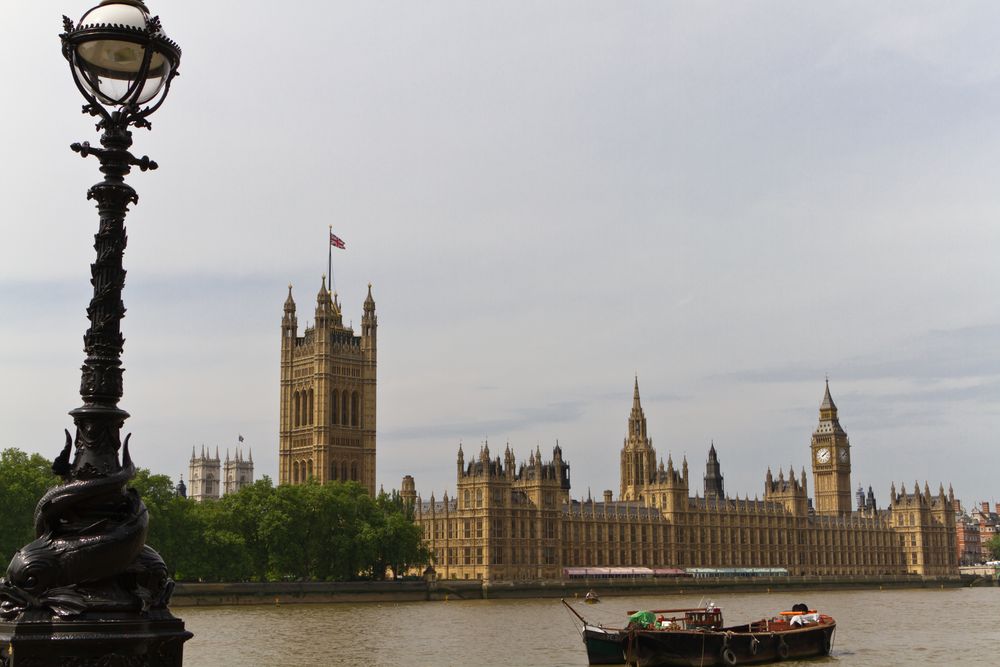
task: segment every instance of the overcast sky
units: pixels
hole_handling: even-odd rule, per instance
[[[494,456],[509,442],[520,460],[539,445],[547,459],[558,439],[572,468],[573,496],[619,488],[619,458],[636,372],[657,454],[687,455],[698,491],[709,444],[714,438],[729,494],[761,494],[766,468],[806,467],[826,374],[852,444],[854,484],[872,485],[882,507],[891,482],[949,484],[966,504],[1000,498],[997,476],[1000,415],[1000,6],[995,3],[605,2],[295,2],[149,0],[183,50],[181,74],[149,131],[136,130],[134,150],[160,162],[160,170],[129,176],[141,199],[128,218],[125,408],[136,462],[174,478],[185,473],[192,446],[233,447],[240,433],[252,447],[258,475],[277,473],[280,318],[288,283],[294,283],[301,327],[309,321],[326,263],[327,224],[348,244],[334,259],[335,281],[349,321],[359,324],[367,283],[372,282],[379,318],[377,478],[388,490],[412,473],[423,496],[455,490],[455,454],[461,441],[469,458],[487,437]],[[98,139],[59,51],[60,13],[80,18],[88,3],[24,2],[0,46],[4,136],[0,175],[3,239],[0,249],[0,444],[56,456],[77,395],[96,212],[84,193],[99,177],[96,161],[71,154],[70,142]]]

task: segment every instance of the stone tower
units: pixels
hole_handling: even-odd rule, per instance
[[[189,488],[188,497],[199,502],[208,499],[219,499],[221,491],[221,468],[218,447],[214,457],[207,453],[203,444],[200,455],[196,455],[194,447],[192,450],[192,455],[189,465]]]
[[[713,440],[711,444],[706,465],[706,474],[704,478],[704,495],[706,499],[725,499],[724,488],[724,481]]]
[[[656,453],[652,446],[652,441],[647,436],[647,424],[640,400],[637,377],[634,386],[632,409],[628,421],[628,429],[620,455],[621,467],[620,499],[625,501],[642,499],[643,492],[654,479],[656,471]]]
[[[242,449],[237,447],[232,459],[227,448],[226,457],[223,468],[224,488],[224,494],[235,493],[245,486],[252,484],[254,480],[254,465],[252,455],[252,450],[248,450],[248,456],[244,457]]]
[[[780,502],[784,507],[785,511],[793,516],[806,517],[809,511],[808,504],[806,476],[805,470],[803,468],[797,480],[794,470],[790,466],[787,480],[783,470],[779,469],[778,479],[774,478],[769,467],[766,475],[764,495],[765,500]]]
[[[819,515],[837,515],[850,513],[852,492],[850,476],[851,468],[849,438],[838,421],[837,408],[832,399],[827,381],[824,395],[819,412],[819,422],[811,440],[812,465],[814,480],[815,512]]]
[[[376,346],[377,319],[370,285],[364,302],[360,336],[355,335],[353,327],[344,325],[340,302],[327,289],[324,275],[317,297],[314,325],[305,329],[299,338],[295,303],[290,285],[281,326],[281,376],[279,454],[279,484],[297,484],[313,478],[319,482],[336,481],[356,481],[375,496],[376,434]]]
[[[415,505],[417,496],[414,478],[410,475],[405,475],[402,480],[400,495],[404,505],[412,509]]]

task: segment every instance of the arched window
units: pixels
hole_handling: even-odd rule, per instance
[[[313,475],[313,463],[311,460],[307,465],[308,467],[306,475],[306,479],[310,479]]]
[[[337,465],[334,460],[331,464],[330,471],[331,469],[330,476],[333,481],[338,480],[338,470]]]
[[[335,389],[332,393],[332,412],[331,410],[332,417],[331,421],[333,425],[337,425],[339,422],[340,413],[339,396],[339,392]]]
[[[300,424],[301,411],[300,396],[299,392],[295,392],[293,396],[293,426],[298,427]]]
[[[355,461],[351,466],[351,481],[358,481],[358,467]]]
[[[345,390],[341,392],[341,407],[340,424],[345,425],[349,425],[349,399],[348,392]]]
[[[348,470],[347,463],[345,462],[341,464],[341,480],[346,481],[349,479],[348,474]]]
[[[351,427],[357,427],[359,424],[358,416],[359,410],[358,391],[353,391],[351,397]]]
[[[308,393],[308,424],[314,424],[314,392],[311,388]]]
[[[292,479],[293,483],[299,483],[299,472],[298,463],[293,461],[292,464]]]

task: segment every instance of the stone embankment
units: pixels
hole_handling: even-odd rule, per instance
[[[404,581],[233,583],[216,584],[200,583],[177,583],[171,607],[210,605],[270,605],[318,603],[396,602],[442,600],[540,598],[578,598],[591,589],[607,596],[645,595],[685,595],[718,592],[750,592],[927,588],[953,588],[982,584],[979,578],[968,576],[923,577],[910,575],[887,577],[851,577],[813,576],[740,579],[730,578],[720,579],[620,580],[571,580],[482,582],[477,580]]]

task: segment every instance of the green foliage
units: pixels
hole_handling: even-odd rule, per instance
[[[199,503],[176,496],[171,478],[140,469],[131,485],[139,491],[151,515],[147,543],[161,553],[174,579],[190,581],[342,580],[362,578],[383,579],[390,568],[395,575],[428,562],[429,553],[422,543],[422,532],[413,520],[412,512],[395,492],[371,498],[357,482],[276,486],[266,477],[220,500]],[[30,456],[17,450],[5,450],[0,457],[0,502],[6,511],[0,514],[0,556],[8,560],[16,549],[33,540],[33,507],[46,489],[59,481],[50,471],[50,462],[36,454]]]
[[[991,556],[991,560],[995,561],[1000,560],[1000,534],[996,534],[991,539],[986,542],[986,546]]]
[[[51,462],[38,454],[29,455],[17,449],[7,449],[0,452],[0,506],[3,510],[0,514],[0,558],[3,562],[0,566],[0,576],[15,551],[35,538],[33,520],[34,510],[38,501],[48,488],[55,485],[59,480],[51,471]]]

